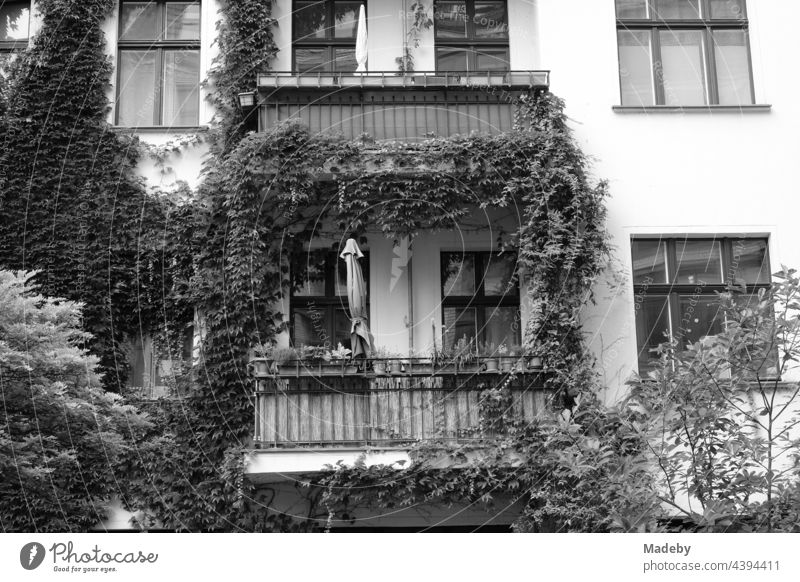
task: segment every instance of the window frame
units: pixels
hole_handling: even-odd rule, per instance
[[[120,125],[120,94],[122,78],[121,54],[126,51],[155,51],[155,74],[153,116],[150,125],[132,126],[121,126],[142,128],[155,127],[197,127],[200,122],[200,105],[202,101],[199,90],[201,83],[201,42],[203,30],[202,15],[202,0],[120,0],[118,4],[116,85],[115,93],[114,120],[115,125]],[[197,51],[198,57],[197,85],[198,89],[198,105],[197,118],[194,124],[186,126],[165,125],[164,120],[163,101],[164,87],[164,53],[171,50],[184,50]],[[123,22],[121,15],[124,4],[139,3],[146,1],[157,6],[156,29],[158,33],[158,39],[128,40],[121,39]],[[166,10],[167,4],[183,4],[197,3],[199,9],[198,34],[197,39],[165,39],[165,30]]]
[[[647,333],[645,338],[640,337],[637,313],[640,309],[638,298],[651,296],[667,298],[669,331],[671,340],[677,338],[681,348],[686,345],[682,336],[675,333],[680,331],[681,320],[680,299],[683,295],[701,298],[717,297],[717,293],[726,293],[735,282],[730,280],[736,241],[759,241],[765,244],[765,258],[768,274],[768,281],[764,283],[745,283],[745,294],[749,296],[757,294],[759,289],[769,289],[771,285],[771,274],[769,237],[756,235],[740,236],[661,236],[646,235],[631,237],[631,257],[633,262],[634,242],[656,242],[665,244],[665,257],[666,283],[635,283],[632,263],[631,275],[633,282],[634,304],[634,326],[636,331],[637,363],[640,373],[648,366],[642,366],[642,352],[648,350],[643,341],[649,339],[652,332]],[[674,283],[677,276],[677,262],[676,243],[699,242],[720,242],[722,283],[688,283],[684,284]],[[647,353],[647,360],[654,360]]]
[[[509,71],[511,67],[510,60],[511,59],[509,26],[508,21],[508,0],[502,0],[505,12],[505,37],[482,39],[475,35],[475,0],[464,0],[467,12],[466,19],[466,36],[462,38],[439,37],[436,22],[436,5],[438,0],[434,0],[433,4],[434,52],[435,67],[437,72],[449,71],[452,69],[440,69],[438,59],[438,52],[440,48],[466,49],[467,53],[467,67],[464,72],[482,72],[477,66],[477,54],[480,49],[505,49],[508,59],[508,67],[503,71]]]
[[[299,309],[308,309],[312,306],[323,313],[323,319],[325,323],[324,330],[331,344],[335,342],[336,322],[336,312],[342,310],[348,318],[350,317],[348,299],[346,294],[336,295],[336,270],[340,261],[344,262],[339,256],[339,252],[323,249],[313,249],[308,252],[325,252],[325,265],[324,269],[325,285],[325,295],[295,295],[295,273],[291,273],[289,312],[289,331],[291,345],[297,345],[295,339],[295,312]],[[361,265],[367,292],[366,308],[368,315],[370,312],[370,286],[369,265],[370,255],[368,250],[362,249],[363,258],[359,259]],[[335,349],[336,345],[324,346],[329,349]],[[298,265],[294,261],[293,266]]]
[[[733,106],[744,106],[756,104],[752,57],[749,29],[749,20],[746,0],[742,0],[743,12],[739,18],[711,18],[711,0],[698,0],[701,18],[697,19],[671,19],[655,18],[655,0],[645,0],[648,18],[619,18],[616,14],[617,0],[614,2],[617,36],[617,62],[621,65],[620,42],[620,32],[645,31],[650,32],[650,69],[653,92],[653,104],[623,104],[623,86],[621,70],[618,74],[618,80],[620,103],[622,107],[656,107],[660,106],[675,107],[697,107],[720,106],[719,97],[719,81],[714,46],[713,33],[719,31],[740,31],[744,33],[749,79],[750,101],[733,104]],[[702,31],[703,79],[706,98],[704,104],[667,104],[665,96],[660,36],[661,31]]]
[[[512,278],[517,294],[504,293],[500,295],[485,295],[485,283],[487,267],[484,263],[484,255],[502,256],[511,254],[518,258],[515,252],[507,251],[503,252],[479,250],[473,251],[458,251],[440,250],[439,288],[441,300],[441,321],[442,331],[441,336],[442,346],[446,346],[446,333],[445,308],[474,308],[476,329],[477,335],[475,340],[478,345],[485,343],[485,337],[487,322],[484,311],[485,308],[513,307],[517,309],[516,318],[521,319],[521,294],[518,268],[515,268]],[[475,263],[475,277],[474,286],[475,292],[471,295],[446,295],[444,287],[446,282],[443,276],[445,272],[445,257],[451,255],[474,256]],[[521,343],[521,324],[516,331],[516,343]]]
[[[296,49],[325,49],[326,63],[335,63],[334,53],[337,48],[351,48],[355,51],[357,37],[347,38],[336,38],[334,32],[335,26],[328,26],[325,30],[326,34],[325,38],[315,38],[296,40],[297,27],[295,25],[295,15],[298,14],[296,3],[303,0],[292,0],[292,29],[291,52],[292,71],[298,74],[338,73],[354,71],[340,71],[327,67],[323,70],[304,72],[299,71],[296,59]],[[335,0],[319,0],[318,4],[324,2],[326,23],[332,23],[335,19]],[[365,9],[365,19],[369,19],[369,11],[368,2],[364,0],[363,4]]]
[[[31,35],[31,22],[32,4],[31,0],[9,0],[1,3],[4,5],[19,5],[28,9],[27,33],[25,39],[7,40],[0,40],[0,79],[5,79],[7,72],[7,67],[15,57],[17,55],[28,47]]]

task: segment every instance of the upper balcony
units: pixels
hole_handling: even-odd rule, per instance
[[[512,129],[516,104],[521,95],[533,95],[549,88],[549,71],[419,72],[400,74],[396,71],[362,73],[322,73],[304,74],[281,72],[262,73],[258,77],[258,131],[267,131],[276,124],[291,119],[297,119],[315,133],[339,134],[350,140],[366,134],[377,140],[417,141],[436,136],[468,135],[474,132],[482,134],[499,134]]]

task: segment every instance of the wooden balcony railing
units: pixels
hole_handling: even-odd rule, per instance
[[[276,373],[257,375],[255,438],[260,447],[394,445],[405,444],[424,439],[463,440],[492,437],[492,428],[481,422],[481,410],[490,404],[487,389],[502,386],[510,391],[510,412],[520,420],[532,420],[544,409],[546,400],[541,374],[535,370],[491,371],[442,366],[435,369],[407,366],[405,371],[393,375],[389,369],[379,374],[367,369],[349,373],[344,367],[326,366],[305,366],[296,363]]]
[[[282,121],[296,119],[307,125],[312,133],[336,133],[350,139],[366,134],[377,140],[417,141],[434,136],[447,137],[457,134],[468,135],[474,132],[485,134],[498,134],[512,129],[516,102],[520,96],[547,89],[549,85],[549,71],[511,71],[507,72],[417,72],[401,76],[394,72],[371,72],[363,75],[338,73],[297,74],[293,73],[266,73],[258,76],[259,130],[265,131]]]

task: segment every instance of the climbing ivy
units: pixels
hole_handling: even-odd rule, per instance
[[[134,337],[170,322],[190,322],[190,307],[178,299],[181,293],[173,293],[180,279],[173,246],[192,213],[188,206],[175,199],[147,191],[135,172],[139,153],[138,140],[115,132],[106,122],[109,107],[107,95],[112,67],[101,26],[117,4],[111,0],[43,0],[37,3],[43,22],[30,47],[11,64],[0,124],[0,266],[11,269],[37,269],[36,281],[44,294],[83,302],[83,325],[93,336],[88,345],[99,356],[105,387],[119,392],[125,384],[129,366],[125,344]],[[172,333],[180,334],[181,330],[170,327]]]

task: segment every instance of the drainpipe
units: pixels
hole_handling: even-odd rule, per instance
[[[412,243],[413,239],[409,235],[408,244],[408,260],[406,269],[408,285],[408,314],[407,323],[409,342],[409,355],[414,354],[414,313],[413,290],[413,250]]]

